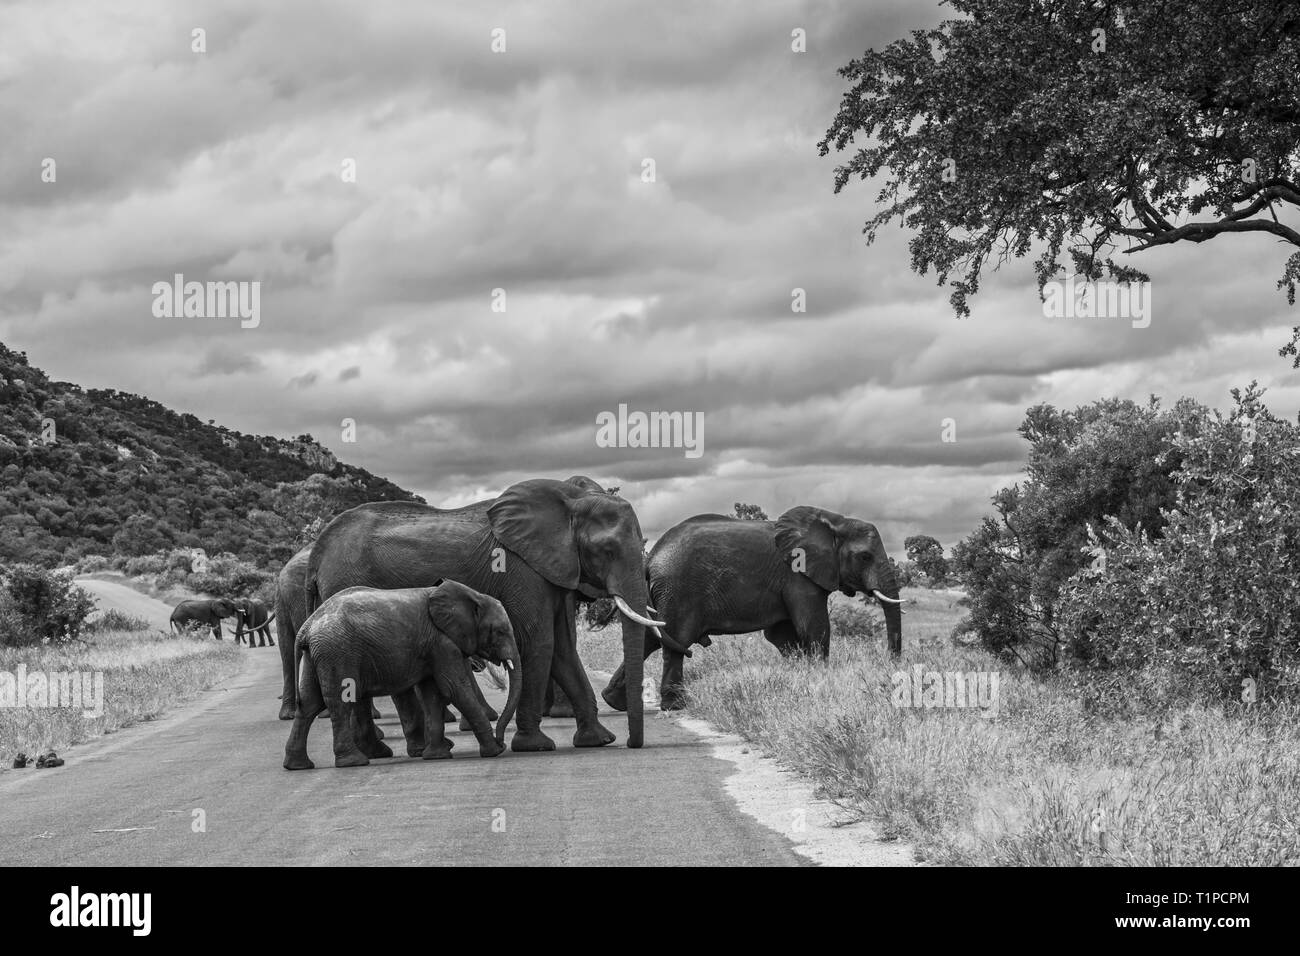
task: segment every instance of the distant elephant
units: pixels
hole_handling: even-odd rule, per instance
[[[171,614],[168,630],[182,633],[195,624],[210,628],[214,637],[218,640],[223,640],[220,622],[222,618],[238,617],[239,607],[235,602],[224,599],[191,599],[180,602]]]
[[[890,654],[899,655],[902,644],[901,611],[897,580],[878,532],[872,524],[815,507],[796,506],[774,521],[745,520],[716,514],[697,515],[674,526],[658,540],[647,562],[651,608],[668,622],[664,630],[678,645],[709,644],[709,635],[737,634],[763,630],[765,638],[786,656],[796,651],[815,652],[824,659],[829,655],[830,631],[827,600],[834,589],[850,596],[860,591],[873,596],[883,606]],[[681,707],[683,654],[665,646],[660,709],[669,710]],[[641,684],[627,681],[621,666],[601,694],[617,710],[627,707],[629,685],[638,689]],[[648,634],[644,652],[647,658],[659,644]]]
[[[275,645],[275,641],[271,636],[269,625],[276,615],[270,610],[265,602],[255,598],[247,598],[237,602],[235,637],[236,643],[242,643],[246,632],[249,648],[253,646],[254,635],[260,638],[259,646]]]
[[[523,668],[508,616],[499,601],[454,581],[438,581],[430,587],[387,590],[356,587],[337,592],[310,615],[299,631],[295,649],[299,667],[299,705],[286,747],[284,767],[290,770],[313,768],[305,747],[311,723],[327,707],[330,713],[336,767],[364,766],[371,757],[390,757],[393,752],[374,736],[366,705],[373,695],[400,695],[418,686],[424,713],[424,759],[450,759],[452,746],[443,733],[443,707],[452,700],[472,724],[482,757],[492,757],[504,752],[503,734],[520,701]],[[480,704],[465,661],[472,656],[504,665],[510,673],[507,703],[495,732]]]
[[[572,701],[578,726],[572,741],[578,747],[604,746],[616,738],[598,722],[594,693],[577,654],[571,595],[583,583],[613,597],[622,615],[625,668],[639,686],[646,626],[661,623],[647,617],[644,539],[632,505],[617,496],[552,479],[531,479],[514,484],[497,497],[450,510],[408,502],[375,502],[356,507],[334,519],[312,548],[307,579],[308,608],[313,608],[332,595],[350,586],[401,588],[428,586],[438,578],[457,580],[503,602],[522,656],[523,686],[511,748],[517,751],[550,751],[555,743],[539,729],[546,685],[552,675]],[[628,747],[643,746],[643,715],[639,694],[628,712]],[[394,698],[405,725],[414,702]]]

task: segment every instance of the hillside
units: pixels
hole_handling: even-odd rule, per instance
[[[0,562],[29,561],[48,566],[67,563],[89,554],[143,555],[171,548],[203,548],[210,554],[229,552],[262,567],[277,567],[335,513],[369,500],[421,500],[390,482],[340,461],[306,434],[290,440],[247,435],[169,409],[150,399],[114,390],[83,389],[75,384],[52,381],[25,357],[0,343]],[[48,422],[53,422],[53,441],[47,440]]]

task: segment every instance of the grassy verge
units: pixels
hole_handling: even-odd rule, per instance
[[[1300,747],[1300,712],[1293,708],[1254,711],[1193,703],[1157,716],[1138,712],[1122,718],[1093,706],[1066,681],[1043,681],[1011,670],[978,649],[953,646],[947,637],[961,613],[955,592],[910,591],[902,662],[889,661],[881,640],[844,632],[853,615],[835,614],[837,629],[830,664],[781,657],[758,635],[719,638],[686,664],[691,713],[750,740],[781,763],[810,777],[822,793],[853,815],[871,818],[885,836],[911,841],[920,859],[959,864],[1046,865],[1271,865],[1300,863]],[[998,673],[997,716],[992,718],[977,707],[896,706],[899,671],[910,675],[918,664],[924,673]],[[608,640],[591,634],[581,652],[609,653]],[[1137,682],[1128,693],[1141,699]]]
[[[19,665],[26,665],[26,672],[103,672],[103,711],[95,716],[84,716],[84,707],[0,707],[0,772],[10,772],[14,755],[21,750],[31,757],[51,749],[62,752],[69,746],[162,714],[165,710],[239,671],[242,661],[239,648],[232,642],[188,639],[168,639],[155,632],[104,632],[94,635],[94,644],[65,647],[0,648],[0,671],[16,676]]]

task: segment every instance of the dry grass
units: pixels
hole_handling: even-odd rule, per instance
[[[1014,672],[978,649],[953,646],[948,635],[961,614],[957,592],[909,591],[903,660],[893,663],[854,608],[839,609],[830,663],[782,658],[758,635],[720,638],[686,664],[691,712],[752,741],[784,765],[809,775],[824,794],[852,813],[870,817],[885,835],[913,842],[920,858],[942,863],[1036,865],[1272,865],[1300,863],[1300,712],[1292,708],[1250,712],[1193,702],[1169,713],[1122,720],[1089,709],[1069,685]],[[893,676],[918,664],[927,672],[999,672],[997,718],[987,720],[977,709],[896,707]],[[615,651],[598,640],[589,635],[581,653]]]
[[[237,672],[242,664],[239,648],[232,642],[191,639],[169,639],[156,632],[105,632],[94,635],[94,643],[57,647],[0,648],[0,670],[14,674],[20,664],[25,664],[29,674],[36,671],[103,672],[103,707],[100,715],[87,717],[79,707],[33,708],[0,707],[0,772],[9,772],[15,752],[24,752],[31,756],[52,749],[61,752],[71,745],[160,715],[164,710]]]

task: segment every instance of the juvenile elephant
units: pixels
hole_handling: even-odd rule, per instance
[[[236,627],[234,636],[237,643],[242,643],[246,632],[249,648],[253,646],[254,636],[260,639],[258,646],[275,646],[276,641],[272,638],[269,625],[277,614],[270,610],[265,602],[255,598],[247,598],[237,603]]]
[[[418,687],[424,710],[424,759],[450,759],[452,746],[443,733],[443,707],[450,699],[471,722],[483,758],[500,755],[505,727],[518,706],[522,685],[521,660],[508,617],[499,601],[456,582],[439,580],[430,587],[387,590],[353,587],[333,595],[304,622],[296,640],[299,681],[299,705],[286,747],[284,767],[290,770],[313,768],[306,749],[309,728],[315,717],[328,707],[332,726],[336,767],[363,766],[373,757],[392,757],[392,751],[375,737],[368,716],[368,701],[375,695],[395,695]],[[465,661],[470,655],[501,664],[510,672],[508,699],[495,733],[474,691]]]
[[[695,515],[672,528],[657,541],[647,563],[651,608],[666,621],[665,631],[678,645],[709,644],[709,635],[749,633],[758,630],[786,656],[799,650],[829,656],[830,632],[827,599],[834,589],[851,596],[860,591],[873,596],[884,608],[888,646],[894,656],[901,652],[902,637],[899,586],[877,529],[872,524],[815,507],[797,505],[775,521],[754,521],[714,514]],[[665,645],[660,709],[678,709],[681,705],[683,654]],[[627,705],[627,688],[623,667],[618,668],[601,695],[620,711]],[[644,650],[647,657],[661,644],[648,632]]]
[[[214,637],[218,640],[223,640],[220,622],[222,618],[237,617],[240,609],[235,602],[224,599],[193,599],[180,602],[171,614],[168,630],[183,633],[194,624],[210,628]]]

